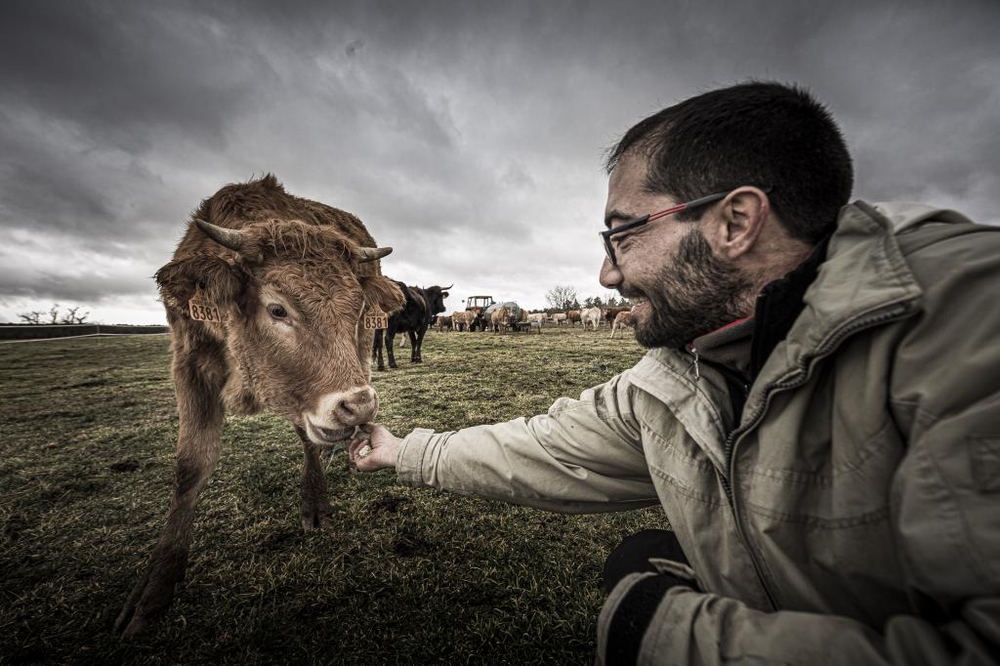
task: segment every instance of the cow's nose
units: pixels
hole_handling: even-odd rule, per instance
[[[378,400],[376,392],[371,387],[362,387],[339,395],[333,406],[334,415],[338,421],[347,426],[355,426],[370,422],[374,419],[378,409]]]

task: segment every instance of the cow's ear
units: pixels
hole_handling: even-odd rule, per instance
[[[197,253],[188,257],[172,260],[157,271],[155,277],[163,301],[169,309],[180,310],[187,310],[189,301],[200,291],[199,298],[212,305],[225,309],[234,304],[242,291],[244,271],[241,266],[212,253]]]
[[[367,303],[377,307],[384,312],[391,314],[402,309],[405,303],[405,298],[401,290],[392,280],[380,275],[360,278],[361,283]]]

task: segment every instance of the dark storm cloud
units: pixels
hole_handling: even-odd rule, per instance
[[[0,32],[5,56],[0,64],[5,106],[30,110],[42,116],[71,122],[86,128],[92,139],[131,151],[150,147],[150,128],[168,127],[210,143],[219,141],[228,120],[245,103],[255,87],[271,77],[266,63],[255,49],[231,32],[221,18],[200,16],[167,3],[102,2],[74,1],[42,3],[28,1],[5,3]]]
[[[605,192],[601,153],[638,119],[695,93],[752,77],[800,83],[812,89],[837,117],[856,156],[856,196],[873,200],[908,199],[958,207],[981,220],[1000,223],[991,201],[1000,170],[997,131],[1000,5],[994,2],[708,2],[268,2],[5,2],[0,40],[0,318],[10,319],[15,300],[100,302],[146,294],[153,313],[157,306],[150,276],[169,256],[192,209],[221,185],[273,171],[294,194],[316,198],[360,215],[378,241],[396,248],[384,264],[387,273],[412,284],[457,283],[456,297],[476,290],[509,291],[539,307],[548,288],[572,280],[583,296],[604,294],[595,277],[602,250],[595,241]]]

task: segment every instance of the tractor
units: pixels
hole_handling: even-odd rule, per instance
[[[471,311],[475,313],[475,318],[469,328],[470,331],[480,330],[481,331],[486,330],[488,326],[488,321],[484,321],[483,313],[487,308],[495,303],[494,299],[488,295],[479,295],[475,296],[470,296],[466,301],[466,311]]]
[[[466,311],[475,311],[475,318],[470,327],[470,331],[485,331],[490,329],[490,316],[494,310],[501,306],[506,307],[511,316],[511,328],[517,330],[521,312],[521,308],[514,301],[496,302],[491,296],[485,295],[471,296],[466,300]]]

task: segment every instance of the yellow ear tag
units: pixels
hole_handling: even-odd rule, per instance
[[[203,299],[200,286],[197,286],[194,294],[188,304],[190,317],[195,320],[213,322],[222,322],[222,316],[217,306],[211,304]]]
[[[388,317],[386,313],[378,309],[371,309],[363,315],[363,327],[367,330],[384,329],[388,328]]]

